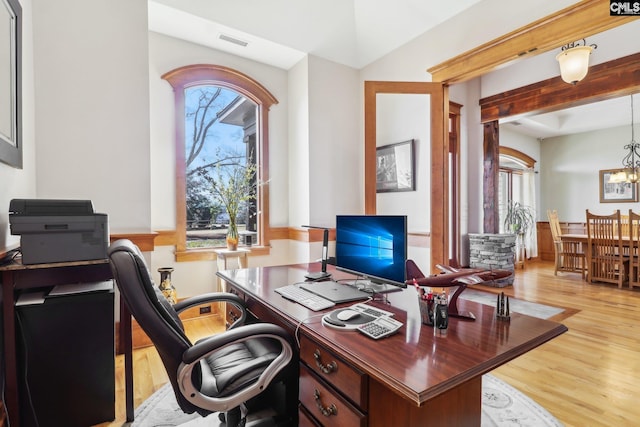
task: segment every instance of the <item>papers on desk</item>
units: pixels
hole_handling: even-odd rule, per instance
[[[113,289],[113,280],[108,280],[106,281],[98,282],[80,283],[66,284],[54,286],[51,290],[26,291],[21,293],[16,302],[15,306],[24,306],[41,304],[45,303],[46,298],[53,297],[57,297],[94,292],[109,291]]]

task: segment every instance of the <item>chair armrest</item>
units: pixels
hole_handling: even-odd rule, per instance
[[[230,344],[259,336],[278,337],[287,341],[291,345],[291,336],[282,328],[274,324],[264,323],[255,323],[255,324],[240,326],[236,328],[217,335],[206,338],[199,341],[183,353],[182,361],[186,364],[191,364],[205,357],[212,352]]]

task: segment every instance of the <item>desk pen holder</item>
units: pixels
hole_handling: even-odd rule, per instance
[[[434,304],[434,300],[429,300],[423,299],[420,294],[418,297],[421,319],[422,323],[429,326],[433,326]]]

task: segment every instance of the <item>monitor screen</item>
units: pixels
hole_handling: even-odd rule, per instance
[[[407,217],[399,215],[337,215],[336,220],[336,267],[343,270],[364,276],[376,283],[386,283],[398,286],[404,286],[405,276],[405,263],[407,256]]]

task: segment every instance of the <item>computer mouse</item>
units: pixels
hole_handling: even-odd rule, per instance
[[[335,316],[340,320],[345,321],[352,319],[360,314],[358,311],[349,309],[346,309],[341,311]]]

